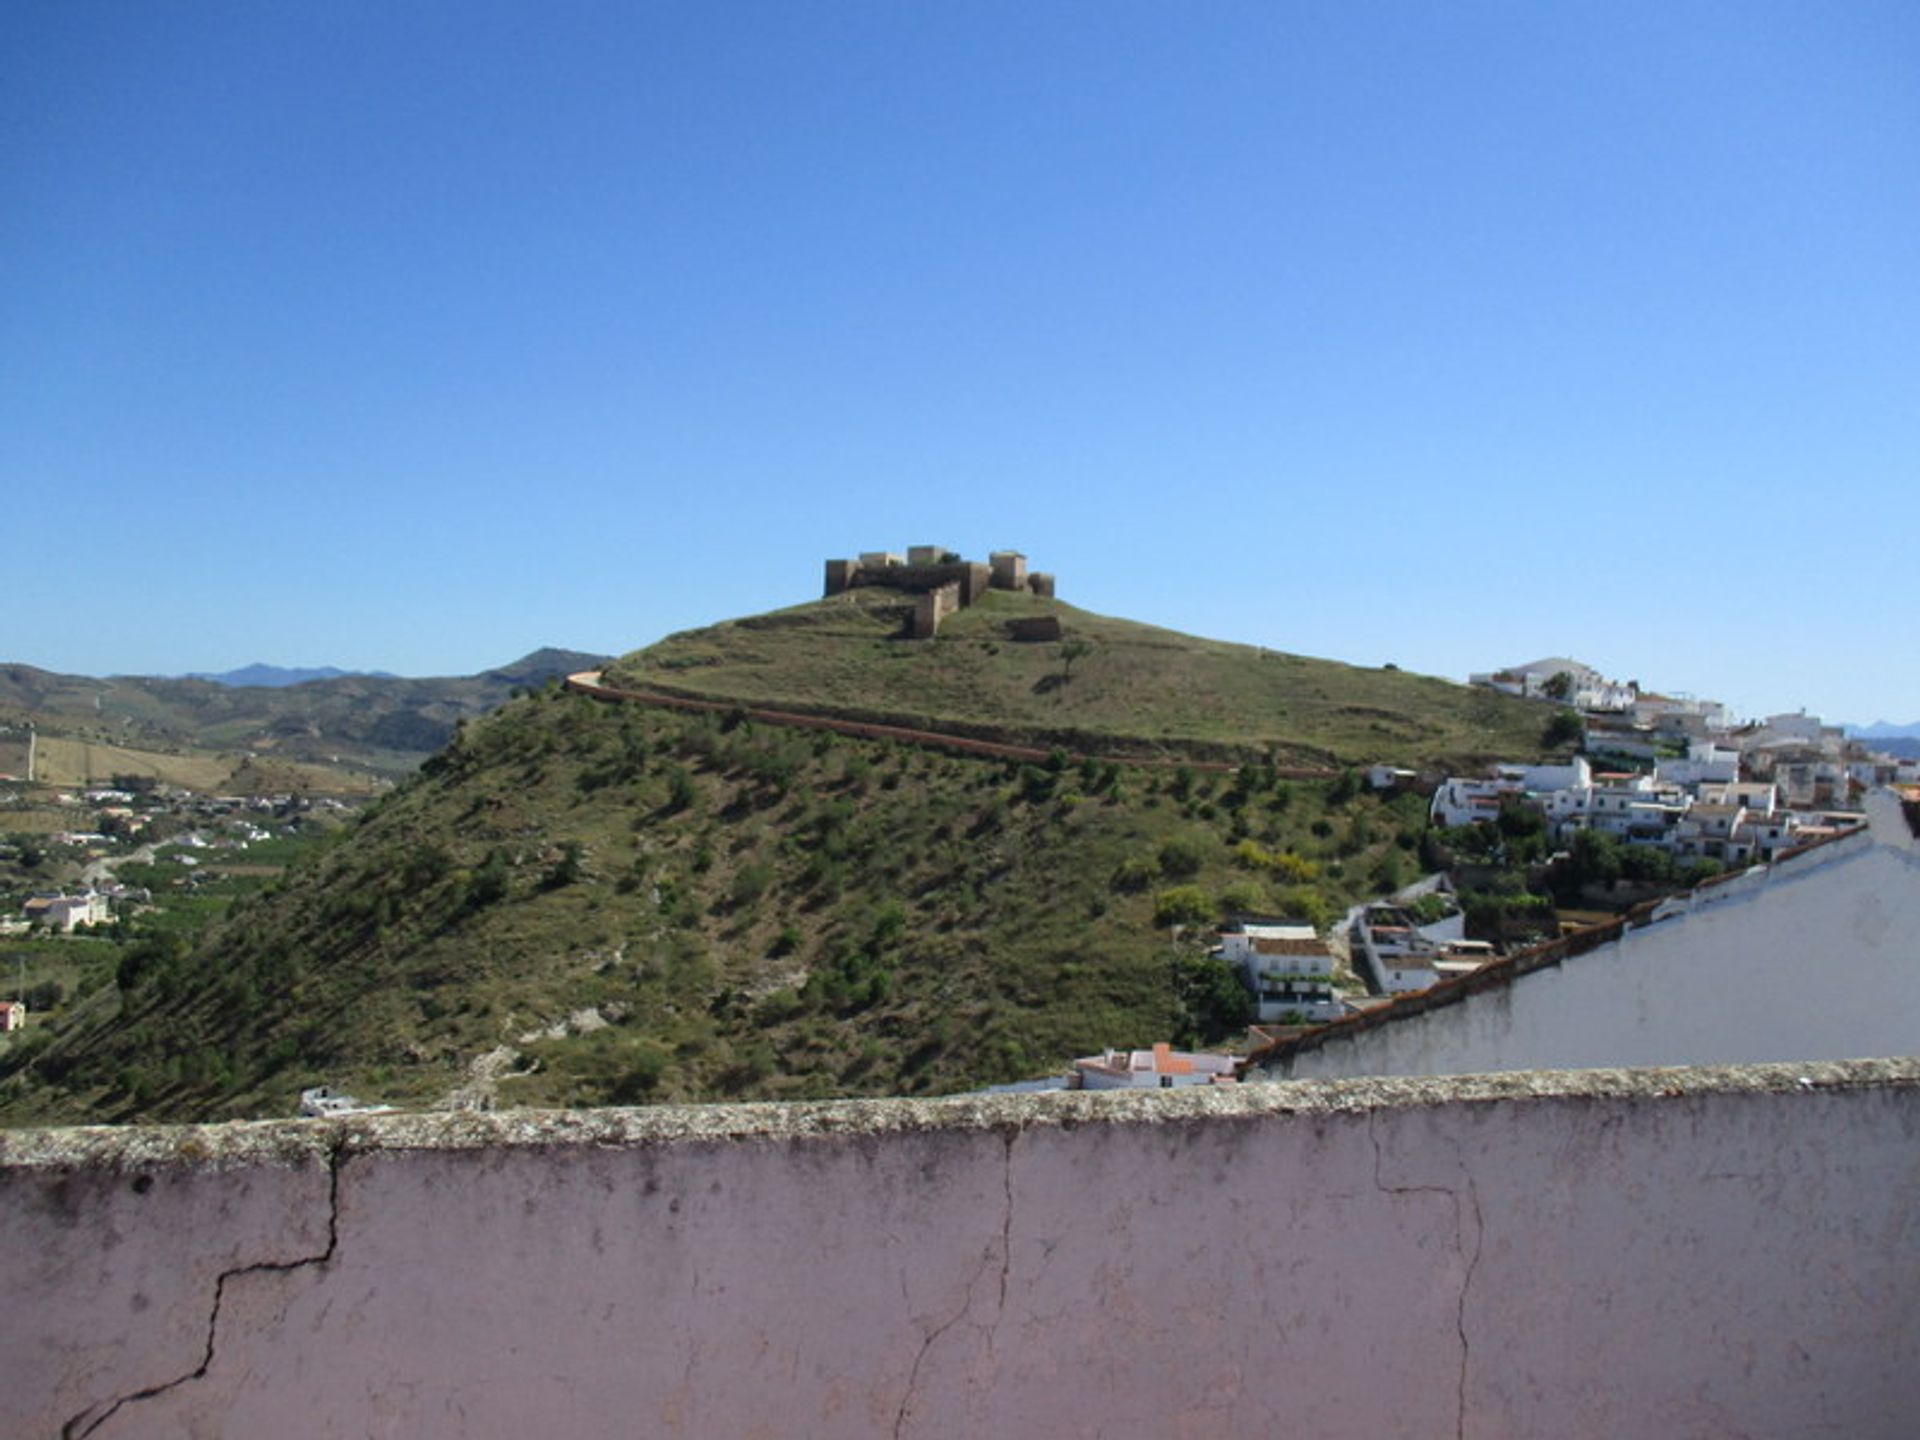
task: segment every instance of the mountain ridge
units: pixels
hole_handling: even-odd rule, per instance
[[[365,675],[389,679],[402,678],[390,672],[350,670],[330,665],[313,667],[286,667],[255,661],[241,667],[223,672],[188,672],[184,675],[143,677],[161,679],[176,678],[201,680],[238,688],[258,687],[271,688],[285,687],[317,680],[341,678],[352,675]]]
[[[352,673],[281,686],[233,686],[202,679],[120,676],[102,679],[43,670],[20,663],[0,663],[0,718],[117,744],[265,754],[315,764],[346,764],[390,775],[407,773],[448,740],[461,721],[478,717],[509,698],[515,689],[534,687],[600,663],[607,657],[549,646],[472,676],[411,678]]]

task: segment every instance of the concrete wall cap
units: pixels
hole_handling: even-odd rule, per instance
[[[1135,1126],[1474,1104],[1520,1104],[1575,1100],[1872,1088],[1900,1091],[1920,1089],[1920,1057],[1760,1065],[1524,1072],[1417,1079],[1306,1080],[1129,1092],[1044,1092],[1035,1094],[558,1111],[406,1114],[182,1126],[108,1126],[0,1132],[0,1169],[298,1166],[341,1156],[422,1150],[616,1148],[776,1139],[839,1141],[921,1132],[1014,1131],[1094,1125]]]

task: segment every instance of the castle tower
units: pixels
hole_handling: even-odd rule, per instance
[[[1022,552],[1007,550],[991,552],[989,559],[992,575],[992,588],[1017,591],[1026,589],[1026,558]]]

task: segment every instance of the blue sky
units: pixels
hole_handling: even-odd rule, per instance
[[[1745,714],[1804,706],[1841,720],[1920,719],[1909,561],[1920,470],[1920,8],[1901,4],[570,4],[15,4],[0,9],[0,487],[10,525],[0,658],[87,673],[216,670],[252,660],[463,674],[549,643],[621,652],[676,629],[812,598],[824,556],[922,542],[1025,550],[1075,604],[1222,638],[1449,675],[1564,652],[1646,685],[1723,697]]]

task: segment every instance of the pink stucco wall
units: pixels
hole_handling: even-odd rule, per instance
[[[365,1121],[122,1132],[18,1132],[0,1141],[2,1433],[76,1436],[1229,1436],[1909,1436],[1920,1393],[1920,1063],[1859,1063],[1779,1069],[1538,1074],[1435,1082],[1335,1082],[1144,1094]]]

